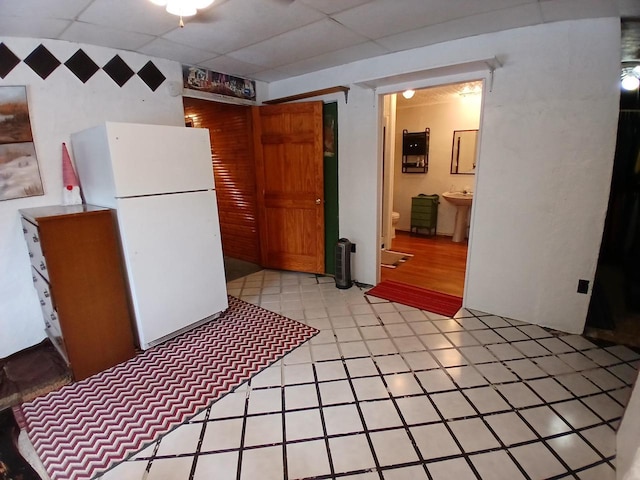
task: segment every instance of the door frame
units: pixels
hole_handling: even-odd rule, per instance
[[[489,92],[488,88],[491,80],[489,72],[480,71],[435,78],[424,77],[411,82],[407,82],[384,86],[374,90],[375,100],[377,107],[377,136],[378,153],[377,166],[379,174],[377,201],[378,212],[383,212],[383,191],[386,179],[383,174],[383,147],[384,143],[382,137],[385,125],[384,108],[385,96],[392,94],[399,94],[408,89],[415,90],[474,81],[482,81],[483,85],[480,108],[477,159],[481,158],[484,116],[484,109],[486,96]],[[473,239],[475,227],[475,209],[471,207],[467,256],[465,270],[464,292],[468,291],[470,261],[473,254]],[[473,191],[477,192],[481,182],[482,162],[477,162],[477,166],[474,181]],[[376,254],[376,284],[380,283],[382,267],[380,261],[381,251],[378,247]],[[381,231],[382,219],[380,213],[376,219],[377,223],[376,230],[377,236]],[[395,108],[392,115],[395,119]],[[465,304],[463,292],[463,307]],[[376,239],[377,246],[380,239]],[[477,202],[474,193],[474,202]]]
[[[335,246],[339,238],[339,198],[338,194],[339,184],[339,160],[338,115],[338,101],[327,102],[326,100],[323,104],[323,139],[329,141],[326,130],[328,128],[327,121],[333,118],[335,120],[331,126],[333,135],[333,153],[328,152],[325,145],[323,158],[324,176],[324,197],[325,258],[325,274],[335,274]]]

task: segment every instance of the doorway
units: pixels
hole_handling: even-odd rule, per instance
[[[184,97],[185,125],[209,129],[212,148],[212,163],[215,175],[223,250],[226,264],[239,275],[243,272],[269,264],[277,255],[263,252],[267,232],[273,232],[268,238],[278,255],[285,252],[291,244],[300,251],[306,249],[315,242],[301,235],[292,234],[293,229],[281,226],[283,221],[296,220],[300,217],[289,202],[286,214],[278,215],[272,214],[260,221],[260,199],[258,193],[264,191],[265,175],[257,175],[258,166],[269,160],[261,150],[259,159],[254,146],[264,142],[261,134],[274,127],[272,123],[256,122],[256,115],[252,115],[252,107]],[[278,119],[285,114],[296,115],[296,121],[284,122],[297,130],[288,135],[268,135],[268,143],[272,148],[279,137],[295,144],[295,152],[299,153],[303,142],[319,144],[318,152],[304,162],[303,167],[311,164],[311,159],[318,156],[321,176],[325,176],[324,191],[314,191],[311,208],[324,210],[324,219],[318,219],[311,228],[304,228],[305,232],[321,232],[314,239],[318,250],[326,251],[326,255],[314,255],[311,261],[318,265],[312,271],[332,273],[330,267],[334,264],[333,248],[338,238],[338,208],[337,103],[302,102],[276,106],[254,107],[254,113],[278,110]],[[262,172],[267,172],[277,188],[285,177],[295,174],[290,161],[285,171],[283,166],[273,162]],[[301,184],[305,189],[309,182],[306,175],[284,181],[290,190],[292,184]],[[281,264],[274,268],[310,271],[297,260],[295,264]],[[303,113],[315,103],[313,120],[302,121]],[[270,192],[270,202],[278,196]],[[299,130],[304,127],[309,131],[304,134]],[[284,156],[277,154],[278,162]]]
[[[463,212],[463,235],[453,240],[458,208],[443,197],[444,191],[467,192],[471,204],[476,181],[475,174],[478,152],[483,82],[479,80],[444,85],[416,90],[411,98],[395,93],[384,96],[381,134],[383,138],[383,201],[381,225],[382,258],[387,258],[384,249],[409,255],[395,264],[387,265],[380,263],[380,280],[393,280],[414,286],[462,297],[464,292],[468,249],[470,208]],[[427,149],[422,156],[407,156],[407,150],[403,151],[403,139],[407,134],[423,136],[426,131]],[[436,198],[436,224],[423,224],[417,218],[421,214],[417,212],[422,195]],[[460,163],[466,158],[470,159],[468,169]]]
[[[600,252],[585,329],[585,336],[640,348],[640,202],[640,102],[636,93],[622,91],[620,102],[620,112],[609,203]]]

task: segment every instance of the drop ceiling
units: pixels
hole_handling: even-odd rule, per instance
[[[0,36],[9,36],[57,39],[127,50],[267,82],[275,81],[354,61],[464,37],[514,28],[577,18],[618,17],[640,17],[640,2],[636,0],[216,0],[212,6],[185,20],[184,28],[179,27],[178,18],[146,0],[1,0],[0,5]]]

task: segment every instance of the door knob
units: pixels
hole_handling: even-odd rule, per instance
[[[321,199],[319,198],[318,197],[315,201],[316,205],[320,205],[321,203]]]

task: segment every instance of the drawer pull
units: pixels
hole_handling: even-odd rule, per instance
[[[32,238],[33,243],[39,243],[39,238],[34,234]]]
[[[25,234],[25,236],[28,232],[28,230],[27,229],[23,227],[23,234]]]
[[[30,250],[29,252],[29,257],[32,258],[34,257],[34,255]]]
[[[43,293],[46,298],[49,298],[50,295],[48,290],[45,290],[44,293]]]
[[[40,302],[41,306],[45,306],[46,302],[44,300],[40,299]]]
[[[51,320],[55,322],[57,319],[56,315],[54,314],[56,313],[51,313],[50,316]]]
[[[34,275],[33,274],[32,279],[34,284],[38,282],[38,280],[36,276]]]
[[[42,260],[40,263],[40,269],[44,271],[45,269],[46,271],[46,266],[44,262]]]
[[[49,321],[45,321],[45,324],[47,328],[51,328],[51,323],[50,325]]]

